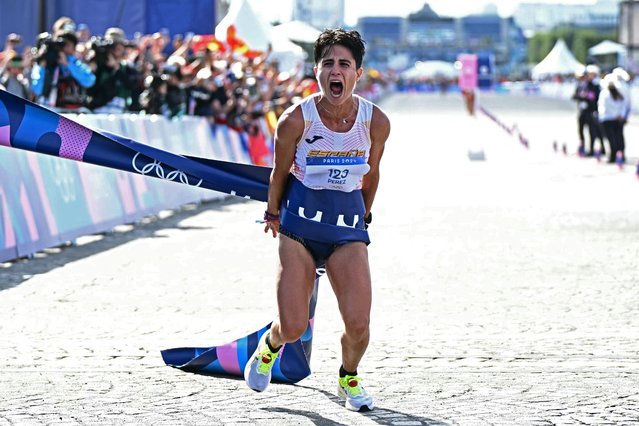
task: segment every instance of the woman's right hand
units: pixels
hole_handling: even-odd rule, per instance
[[[277,236],[279,232],[280,222],[279,220],[273,220],[269,221],[266,221],[265,224],[264,232],[268,234],[269,230],[270,230],[274,239]]]

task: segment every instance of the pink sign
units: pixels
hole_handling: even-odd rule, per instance
[[[464,91],[469,90],[474,90],[478,85],[477,59],[477,55],[471,54],[460,54],[458,57],[458,62],[460,63],[461,67],[459,75],[459,82],[458,82],[460,90]]]

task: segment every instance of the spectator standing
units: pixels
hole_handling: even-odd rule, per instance
[[[87,43],[89,42],[91,37],[91,33],[89,28],[87,24],[81,23],[77,25],[77,30],[78,42],[81,43]]]
[[[140,96],[139,102],[143,110],[147,114],[170,116],[170,114],[166,103],[167,85],[167,77],[164,75],[148,75],[145,79],[144,85],[145,89]]]
[[[618,154],[625,163],[625,142],[623,132],[623,123],[625,122],[626,104],[619,81],[613,74],[609,74],[601,81],[602,89],[599,97],[598,108],[599,118],[602,124],[603,132],[608,141],[610,154],[608,162],[613,164],[616,160]]]
[[[587,156],[593,156],[595,152],[595,144],[597,139],[600,139],[601,154],[605,156],[605,150],[598,117],[598,101],[600,94],[600,88],[596,81],[600,71],[598,67],[594,65],[588,65],[582,73],[576,74],[579,81],[572,99],[577,102],[578,110],[578,134],[580,141],[579,151]],[[587,126],[589,133],[589,151],[586,152],[584,129]]]
[[[74,32],[66,30],[60,33],[54,33],[53,37],[47,34],[41,38],[37,57],[31,73],[32,88],[37,100],[41,104],[62,109],[78,109],[85,105],[86,97],[85,90],[93,85],[96,79],[88,65],[80,61],[75,55],[75,51],[78,39]]]
[[[612,70],[612,74],[616,77],[618,82],[619,82],[621,94],[623,95],[625,103],[624,108],[624,126],[627,122],[632,109],[631,100],[631,91],[630,87],[631,77],[626,70],[620,67],[618,67]]]
[[[15,33],[10,33],[7,37],[5,45],[3,50],[0,54],[0,72],[3,71],[6,66],[11,59],[18,54],[17,47],[21,42],[22,40],[21,36]]]
[[[133,102],[133,93],[142,83],[142,78],[136,67],[125,59],[126,47],[129,43],[126,39],[124,30],[113,26],[106,31],[103,39],[94,39],[91,44],[90,64],[96,75],[96,84],[87,91],[88,97],[88,107],[95,112],[104,113],[121,113],[127,111]]]
[[[213,115],[213,91],[215,88],[212,78],[211,68],[207,67],[202,69],[196,74],[196,78],[194,84],[190,88],[189,92],[190,106],[189,114],[199,116],[209,117]]]
[[[218,72],[217,76],[213,77],[212,101],[213,111],[215,118],[215,122],[221,124],[225,124],[227,119],[227,115],[233,106],[233,102],[230,92],[229,94],[227,79],[224,74]]]
[[[8,92],[20,97],[31,100],[32,98],[28,79],[24,74],[24,67],[23,65],[22,56],[18,55],[12,58],[8,63],[5,70],[0,72],[0,83]]]
[[[168,108],[170,118],[181,116],[186,114],[187,104],[187,94],[185,88],[183,87],[181,70],[177,64],[164,65],[163,73],[166,77],[167,90],[166,95],[166,104]]]

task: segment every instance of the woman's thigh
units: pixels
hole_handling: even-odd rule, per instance
[[[280,267],[277,285],[277,297],[280,320],[284,325],[305,324],[308,320],[308,308],[314,287],[315,277],[315,264],[308,250],[299,242],[280,234],[279,249]]]
[[[327,273],[338,302],[341,314],[347,324],[352,320],[369,319],[372,299],[371,284],[371,278],[366,244],[361,242],[355,242],[346,244],[337,248],[327,261]]]

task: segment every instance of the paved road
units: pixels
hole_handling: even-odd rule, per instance
[[[374,281],[372,342],[360,370],[379,408],[370,413],[350,413],[338,404],[333,394],[338,366],[339,315],[329,285],[322,283],[317,310],[311,377],[295,385],[274,384],[262,395],[246,389],[243,381],[188,374],[164,366],[158,351],[175,346],[207,346],[227,342],[268,322],[275,311],[273,295],[276,241],[263,235],[254,221],[264,209],[260,203],[232,200],[189,208],[102,236],[80,239],[79,245],[38,254],[35,259],[2,266],[0,276],[0,424],[140,424],[157,425],[202,424],[565,425],[639,425],[639,183],[631,166],[621,172],[614,166],[551,152],[557,134],[573,147],[574,111],[568,103],[531,98],[486,96],[481,101],[504,121],[516,123],[532,142],[529,151],[482,115],[474,119],[465,115],[458,96],[392,95],[382,104],[392,118],[393,130],[385,155],[370,248]],[[629,144],[639,145],[635,126],[628,125]]]

